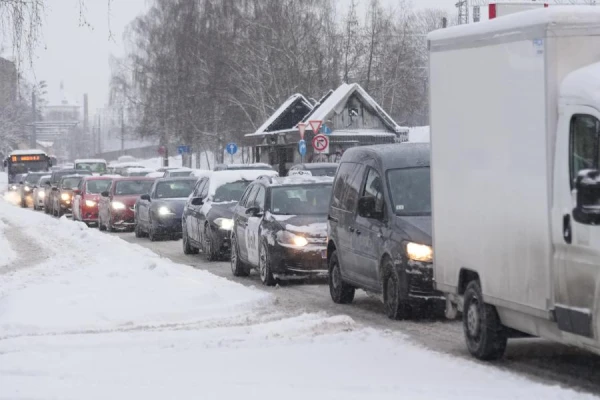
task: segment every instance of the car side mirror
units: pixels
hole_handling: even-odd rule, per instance
[[[58,191],[59,190],[58,187],[52,187],[52,191]]]
[[[383,219],[383,213],[376,210],[376,201],[375,197],[370,196],[366,196],[360,198],[358,202],[358,212],[361,217],[375,219]]]
[[[576,205],[573,211],[573,218],[578,222],[583,224],[592,225],[600,224],[600,171],[596,170],[581,170],[575,180],[576,198]]]
[[[192,205],[199,206],[204,204],[203,198],[199,197],[194,197],[196,198],[192,198],[191,203]]]
[[[109,192],[107,191],[103,191],[102,193],[101,191],[101,196],[104,197],[109,197]]]
[[[252,207],[251,207],[246,210],[246,214],[253,217],[258,217],[262,215],[259,207],[254,206]]]
[[[143,200],[147,201],[151,201],[150,195],[148,194],[144,194],[140,196],[140,199]]]

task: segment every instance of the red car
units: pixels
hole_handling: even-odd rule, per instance
[[[113,181],[114,177],[104,176],[86,176],[80,183],[78,188],[74,190],[74,194],[72,210],[73,220],[81,221],[89,225],[98,223],[98,205],[102,192],[108,191]]]
[[[108,190],[101,193],[99,204],[98,226],[100,230],[105,230],[114,231],[118,229],[122,229],[133,230],[135,223],[134,213],[136,200],[142,195],[149,193],[156,178],[142,177],[120,177],[114,178],[111,186]]]

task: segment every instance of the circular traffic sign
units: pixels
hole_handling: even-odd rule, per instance
[[[231,155],[235,154],[237,152],[238,148],[238,147],[236,143],[231,142],[226,145],[226,151]]]
[[[317,151],[322,152],[326,150],[328,148],[329,144],[329,140],[325,135],[321,134],[314,136],[313,140],[312,141],[313,148]]]
[[[299,141],[298,146],[298,151],[301,156],[303,156],[305,155],[307,150],[306,145],[306,141],[302,139],[302,140]]]

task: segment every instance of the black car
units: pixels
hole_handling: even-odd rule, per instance
[[[307,176],[327,176],[334,177],[338,168],[339,164],[335,163],[306,163],[302,164],[293,165],[288,172],[288,176],[302,175]]]
[[[182,216],[184,207],[188,198],[193,191],[197,182],[197,178],[185,178],[161,178],[156,180],[151,189],[149,194],[145,194],[140,197],[135,204],[135,228],[136,236],[140,237],[146,234],[153,241],[166,236],[176,240],[182,236]]]
[[[31,172],[24,176],[20,182],[18,191],[20,196],[20,203],[21,207],[28,207],[29,205],[33,205],[33,191],[38,185],[42,176],[46,175],[49,173],[46,171],[42,172]]]
[[[326,251],[327,245],[327,214],[332,187],[333,177],[314,177],[294,176],[285,178],[273,177],[265,177],[258,180],[247,188],[234,211],[231,244],[231,263],[232,271],[235,276],[247,276],[251,269],[258,269],[263,285],[273,285],[277,278],[304,278],[327,273]]]
[[[207,177],[201,178],[185,206],[182,223],[183,237],[183,250],[185,254],[196,254],[201,248],[209,260],[214,260],[228,257],[230,252],[230,235],[233,224],[232,218],[235,207],[248,185],[262,175],[276,175],[275,171],[254,170],[214,171]]]
[[[74,192],[78,187],[81,181],[85,175],[77,174],[73,174],[71,175],[67,175],[62,177],[57,185],[51,189],[52,195],[51,212],[53,216],[60,217],[65,214],[71,214],[74,194]]]
[[[58,185],[62,177],[69,175],[87,175],[91,176],[92,172],[85,170],[65,169],[61,169],[52,172],[51,175],[50,182],[45,191],[46,195],[44,198],[44,211],[48,214],[52,213],[53,209],[53,205],[57,202],[56,197],[59,191],[52,189],[57,188],[58,190]]]
[[[429,160],[430,155],[429,144],[411,143],[358,147],[349,149],[343,156],[335,179],[328,219],[329,241],[327,251],[330,293],[334,303],[349,303],[353,301],[355,289],[359,288],[383,296],[385,312],[392,319],[410,318],[411,312],[426,306],[443,312],[445,304],[443,294],[434,290],[431,208],[430,175]]]

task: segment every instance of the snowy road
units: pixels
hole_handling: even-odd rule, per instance
[[[332,302],[326,282],[312,284],[286,283],[284,287],[274,288],[262,286],[259,276],[254,272],[249,278],[239,278],[232,276],[228,262],[207,262],[202,255],[183,255],[180,241],[175,242],[171,241],[151,242],[146,238],[138,239],[131,233],[112,233],[124,240],[146,247],[178,263],[189,265],[247,286],[252,286],[273,294],[277,297],[279,306],[291,313],[314,312],[324,311],[332,315],[343,313],[349,316],[355,321],[371,327],[405,333],[413,340],[431,349],[471,360],[464,343],[461,323],[457,321],[438,320],[434,321],[391,321],[384,315],[382,305],[378,299],[374,299],[359,291],[354,302],[350,305],[337,305]],[[532,379],[551,384],[559,384],[596,394],[600,393],[600,357],[578,349],[539,339],[510,340],[505,359],[496,364],[497,368],[525,375]]]
[[[508,361],[496,366],[477,363],[465,355],[459,324],[444,322],[391,322],[383,316],[379,302],[361,295],[352,306],[333,306],[324,284],[291,284],[280,288],[264,289],[256,278],[228,280],[215,275],[230,278],[228,263],[205,263],[201,256],[183,256],[180,242],[153,243],[125,234],[108,235],[65,219],[57,220],[40,213],[19,209],[0,201],[0,244],[13,252],[0,267],[0,399],[134,399],[195,398],[210,399],[257,398],[316,399],[482,399],[590,399],[595,397],[565,387],[598,392],[595,368],[596,357],[541,341],[525,347],[524,342],[511,346]]]

